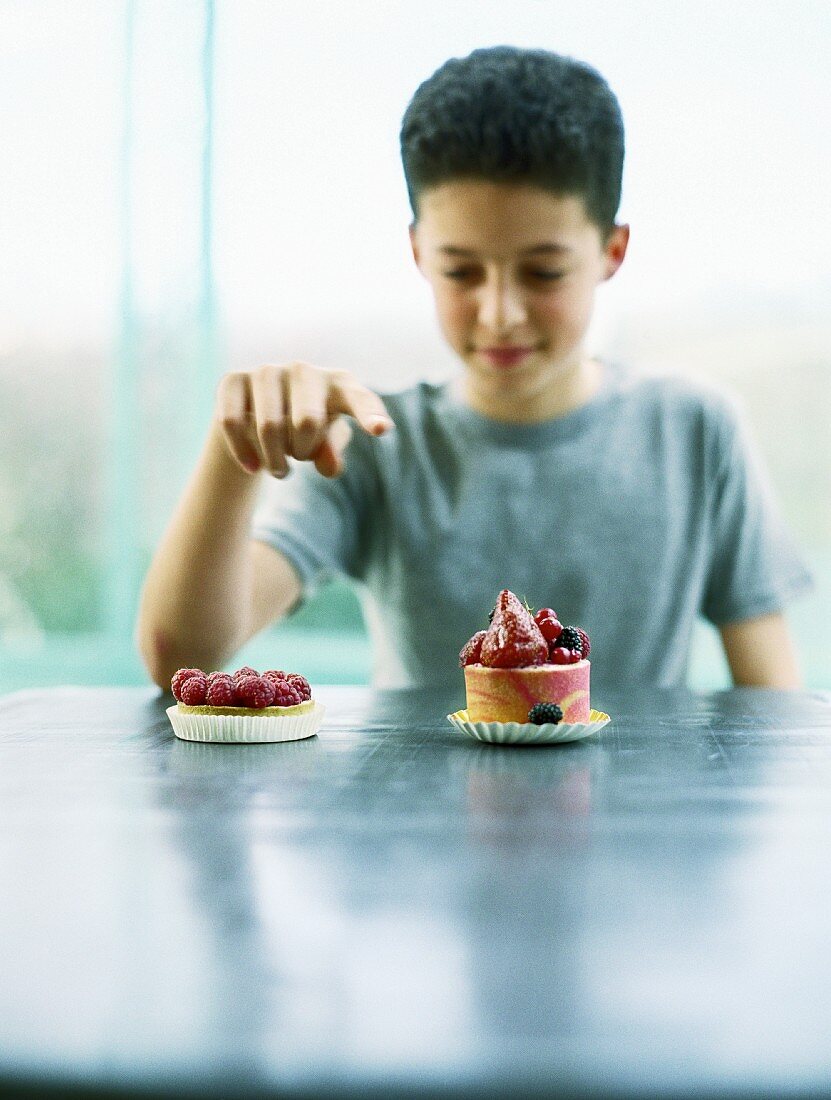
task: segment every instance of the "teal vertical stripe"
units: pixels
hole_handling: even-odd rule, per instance
[[[135,24],[136,0],[126,0],[125,17],[122,133],[120,156],[120,229],[122,258],[119,303],[118,339],[113,372],[113,414],[110,453],[110,482],[111,490],[109,544],[107,557],[105,618],[107,631],[112,637],[123,638],[132,632],[136,608],[138,563],[138,429],[136,414],[139,407],[138,390],[139,335],[135,302],[133,201]]]
[[[124,0],[124,69],[122,91],[122,130],[119,167],[121,266],[117,337],[113,368],[111,436],[109,451],[108,531],[104,588],[104,629],[109,636],[123,641],[132,637],[144,565],[141,549],[141,485],[142,439],[147,435],[140,420],[142,345],[144,335],[138,293],[135,249],[136,123],[136,28],[143,0]],[[217,349],[217,313],[212,254],[215,0],[202,0],[195,9],[197,29],[201,9],[203,32],[198,77],[204,106],[199,171],[200,234],[198,268],[195,272],[195,299],[191,299],[192,314],[181,321],[196,326],[196,356],[183,350],[181,366],[183,378],[192,378],[196,385],[187,389],[196,395],[188,410],[186,459],[192,463],[203,438],[212,412],[219,360]]]
[[[204,105],[204,127],[202,147],[201,195],[200,303],[198,320],[200,333],[201,361],[198,368],[198,415],[194,417],[193,425],[196,435],[194,450],[199,447],[213,410],[215,385],[219,367],[219,357],[217,325],[217,308],[213,268],[212,244],[213,238],[213,170],[214,146],[215,0],[204,0],[204,32],[202,56],[202,86]]]

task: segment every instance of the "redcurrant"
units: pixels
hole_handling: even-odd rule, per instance
[[[546,616],[537,621],[537,625],[544,638],[549,642],[555,642],[563,630],[562,624],[554,617]]]

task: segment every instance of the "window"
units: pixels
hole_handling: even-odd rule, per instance
[[[622,217],[634,227],[631,251],[618,277],[601,291],[591,337],[596,352],[711,376],[743,396],[789,523],[819,580],[818,592],[792,609],[809,684],[828,687],[831,652],[831,453],[821,411],[829,409],[829,207],[823,192],[823,145],[812,127],[830,98],[819,52],[825,31],[821,5],[726,10],[715,23],[680,8],[590,0],[550,17],[550,6],[535,0],[498,4],[355,5],[188,0],[179,4],[41,1],[0,7],[0,95],[4,153],[0,171],[0,691],[32,683],[146,683],[132,640],[137,595],[146,566],[204,439],[217,379],[228,368],[297,357],[354,371],[370,385],[389,389],[450,372],[454,364],[435,327],[431,300],[408,255],[407,206],[397,147],[399,119],[414,88],[447,57],[499,42],[551,48],[589,60],[607,76],[620,99],[628,129]],[[368,674],[369,656],[357,602],[345,585],[337,585],[299,615],[253,643],[240,658],[269,663],[275,646],[287,645],[314,678],[361,682]],[[697,687],[722,683],[725,667],[703,629],[692,674]],[[326,644],[332,628],[350,635],[354,646]]]

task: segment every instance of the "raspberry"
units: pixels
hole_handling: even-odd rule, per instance
[[[482,643],[487,633],[486,631],[482,630],[475,633],[465,644],[459,654],[459,664],[461,668],[476,663],[481,663],[481,655]]]
[[[208,680],[206,699],[207,705],[227,707],[236,705],[236,692],[232,677],[226,673],[214,673]]]
[[[511,668],[534,666],[545,663],[548,657],[548,645],[528,610],[513,593],[506,589],[500,592],[496,602],[493,620],[482,643],[481,658],[483,664],[488,667]]]
[[[262,673],[262,676],[272,680],[283,681],[288,678],[286,672],[279,670],[268,670]]]
[[[582,655],[583,659],[588,659],[591,649],[590,641],[588,636],[585,631],[580,628],[576,628],[578,633],[579,634],[583,644],[582,649]]]
[[[203,673],[199,671],[186,679],[181,688],[181,702],[188,706],[199,706],[204,704],[207,692],[207,679]]]
[[[583,643],[578,629],[572,626],[568,626],[563,629],[557,640],[559,646],[562,646],[579,653],[582,658],[583,652]]]
[[[249,708],[262,709],[272,705],[274,698],[274,683],[269,679],[257,676],[244,676],[236,683],[236,691],[237,705]]]
[[[259,673],[254,669],[249,666],[243,666],[232,674],[233,683],[238,686],[240,681],[244,678],[249,677],[258,677]]]
[[[287,681],[279,681],[274,684],[275,692],[272,705],[280,707],[296,706],[303,701],[300,695],[294,686]]]
[[[300,697],[301,701],[307,701],[311,699],[312,694],[310,685],[307,679],[299,674],[288,674],[287,681],[294,689]]]
[[[181,688],[186,680],[195,674],[203,675],[202,670],[193,668],[178,669],[172,678],[171,683],[171,690],[175,698],[181,702]]]
[[[555,703],[536,703],[530,710],[528,716],[529,722],[539,725],[550,723],[556,724],[563,720],[563,712],[560,706]]]

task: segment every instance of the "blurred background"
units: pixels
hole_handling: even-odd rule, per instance
[[[398,153],[399,120],[416,86],[449,57],[503,42],[572,54],[599,68],[619,96],[628,132],[621,219],[632,225],[631,250],[618,276],[600,289],[590,342],[593,353],[714,380],[742,398],[792,533],[817,577],[817,590],[790,609],[809,686],[831,688],[831,202],[831,5],[826,1],[684,3],[637,0],[432,0],[349,3],[334,0],[0,0],[0,690],[58,683],[147,683],[132,642],[137,596],[149,559],[196,458],[209,422],[217,379],[227,369],[295,358],[350,369],[375,389],[394,390],[456,369],[438,333],[428,289],[412,264],[406,233],[410,216]],[[255,639],[239,658],[257,665],[291,664],[318,682],[365,682],[369,671],[368,646],[355,593],[335,583],[289,621]],[[701,624],[690,673],[692,687],[723,687],[728,679],[714,631]]]

